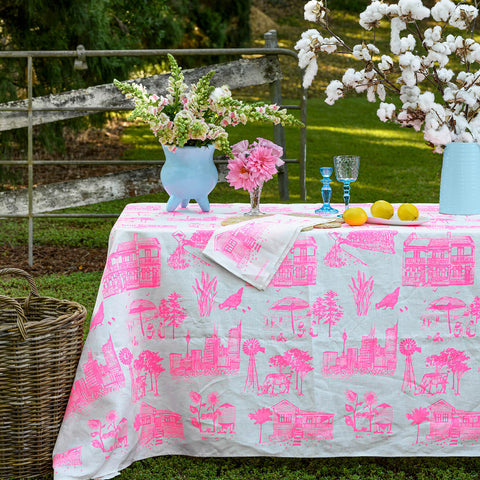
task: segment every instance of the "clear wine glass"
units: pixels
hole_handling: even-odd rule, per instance
[[[322,176],[322,188],[321,190],[323,202],[323,206],[320,208],[315,210],[315,213],[322,215],[327,215],[334,214],[338,213],[338,210],[330,206],[330,202],[332,191],[330,185],[331,181],[330,177],[333,172],[333,167],[320,167],[320,172]]]
[[[356,180],[359,172],[360,158],[359,156],[351,155],[339,155],[334,157],[334,164],[336,179],[344,184],[344,198],[345,210],[349,209],[350,193],[350,184]]]

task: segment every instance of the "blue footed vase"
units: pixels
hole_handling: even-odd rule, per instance
[[[191,199],[195,200],[204,212],[208,212],[210,209],[208,195],[216,185],[218,181],[218,172],[213,160],[214,151],[215,149],[214,145],[199,147],[185,146],[187,147],[176,147],[174,151],[170,150],[169,146],[163,145],[166,160],[161,171],[161,181],[163,186],[169,195],[169,199],[166,208],[169,212],[173,211],[181,204],[182,209],[186,207]]]
[[[480,214],[480,145],[477,143],[469,143],[455,142],[447,145],[444,150],[441,177],[439,209],[440,213],[464,215],[473,214]]]

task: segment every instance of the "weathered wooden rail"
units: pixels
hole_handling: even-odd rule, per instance
[[[26,166],[28,170],[28,188],[0,193],[0,217],[20,217],[29,219],[29,264],[33,265],[33,218],[38,217],[84,217],[107,216],[116,217],[119,213],[97,215],[84,213],[73,214],[59,213],[49,213],[56,210],[147,194],[161,191],[160,173],[162,161],[108,161],[108,165],[117,164],[122,165],[139,164],[144,167],[90,178],[37,186],[33,186],[33,172],[36,165],[70,165],[101,164],[97,160],[71,161],[51,161],[33,160],[33,126],[41,124],[78,117],[100,112],[130,110],[134,108],[133,101],[128,99],[112,84],[99,85],[80,90],[33,98],[33,59],[40,57],[72,57],[79,65],[89,57],[102,56],[161,56],[171,52],[174,56],[197,55],[248,55],[249,57],[218,65],[212,65],[183,71],[187,85],[193,83],[212,69],[216,71],[211,83],[216,86],[227,84],[232,89],[258,85],[270,84],[271,101],[282,106],[281,85],[282,74],[277,55],[287,55],[297,58],[294,51],[277,47],[276,32],[272,31],[265,34],[265,48],[221,49],[199,49],[111,51],[87,51],[80,47],[75,51],[30,51],[26,52],[0,51],[0,58],[25,58],[27,62],[27,99],[0,104],[0,131],[22,128],[28,128],[27,160],[0,161],[0,164]],[[306,200],[306,145],[306,127],[299,129],[300,147],[298,158],[291,159],[285,158],[286,166],[279,171],[279,192],[281,200],[288,200],[288,164],[297,162],[300,166],[300,183],[301,199]],[[166,91],[169,73],[133,80],[139,81],[150,90],[161,93]],[[287,108],[300,110],[300,118],[306,126],[306,93],[300,88],[299,105],[282,105]],[[285,148],[285,137],[283,127],[274,125],[274,141]],[[226,160],[218,157],[216,161],[219,172],[219,181],[225,181]]]

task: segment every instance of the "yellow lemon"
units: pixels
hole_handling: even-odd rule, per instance
[[[403,203],[398,209],[397,213],[400,220],[405,221],[413,221],[418,219],[419,215],[418,209],[415,205],[408,203]]]
[[[388,202],[384,200],[377,200],[371,207],[371,215],[378,218],[389,219],[394,215],[394,209],[392,205]]]
[[[349,208],[344,212],[343,217],[346,223],[353,226],[357,226],[361,225],[365,223],[367,219],[367,214],[362,208],[358,207]]]

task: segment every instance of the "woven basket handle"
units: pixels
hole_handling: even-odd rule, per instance
[[[0,270],[0,276],[7,275],[15,275],[24,277],[28,282],[30,286],[30,292],[28,297],[26,298],[24,308],[20,305],[18,301],[7,296],[0,295],[0,307],[9,307],[14,309],[17,314],[17,327],[24,340],[27,338],[27,334],[25,326],[27,319],[24,309],[28,310],[29,299],[33,296],[38,297],[39,296],[37,288],[35,283],[33,277],[23,270],[15,268],[5,268]]]

